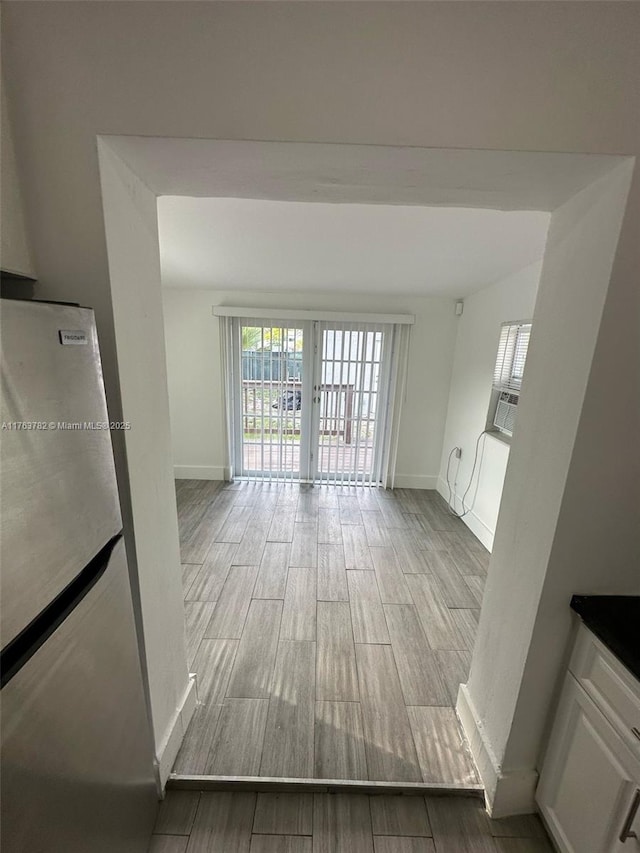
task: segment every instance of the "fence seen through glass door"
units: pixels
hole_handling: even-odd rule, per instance
[[[241,346],[239,371],[240,387],[240,436],[236,435],[239,457],[236,461],[238,474],[280,479],[297,479],[300,474],[300,459],[304,330],[300,328],[266,325],[246,325],[240,325]]]
[[[295,480],[353,484],[374,484],[380,481],[380,435],[385,425],[379,423],[386,401],[384,390],[389,381],[387,336],[393,333],[379,326],[321,321],[296,323],[289,325],[245,319],[236,322],[233,366],[235,471],[237,476],[279,480]]]
[[[370,484],[378,481],[375,475],[379,453],[378,430],[378,413],[380,409],[380,383],[383,370],[384,331],[362,325],[320,323],[318,330],[319,365],[316,373],[320,381],[314,385],[314,400],[319,406],[318,419],[316,477],[324,482]]]

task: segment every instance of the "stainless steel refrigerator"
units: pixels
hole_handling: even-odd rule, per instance
[[[68,305],[2,299],[0,306],[2,360],[1,503],[2,808],[1,845],[2,853],[145,853],[157,806],[153,767],[153,747],[144,694],[98,343],[92,310]]]

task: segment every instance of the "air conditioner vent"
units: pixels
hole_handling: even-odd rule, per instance
[[[519,394],[508,391],[504,391],[500,393],[494,419],[494,426],[506,433],[512,435],[516,417],[517,407],[519,400]]]

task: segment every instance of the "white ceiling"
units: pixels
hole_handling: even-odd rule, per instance
[[[170,195],[157,200],[163,286],[273,291],[287,290],[340,291],[464,297],[542,258],[550,215],[546,212],[370,204],[334,204],[231,198],[198,198]]]

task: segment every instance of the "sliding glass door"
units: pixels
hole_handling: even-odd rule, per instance
[[[390,427],[388,411],[393,326],[323,321],[301,322],[235,318],[233,322],[230,386],[233,390],[233,449],[235,476],[269,480],[373,485],[380,482],[385,435]]]
[[[312,442],[315,478],[321,481],[337,483],[370,484],[379,481],[381,446],[380,413],[384,411],[385,395],[382,390],[388,386],[388,347],[384,327],[361,324],[319,322],[314,325],[317,343],[316,363],[314,373],[314,434]]]
[[[276,323],[270,321],[238,319],[234,325],[233,347],[234,424],[235,472],[239,476],[279,480],[309,479],[308,461],[309,457],[308,440],[309,359],[307,353],[310,334],[309,324]]]

